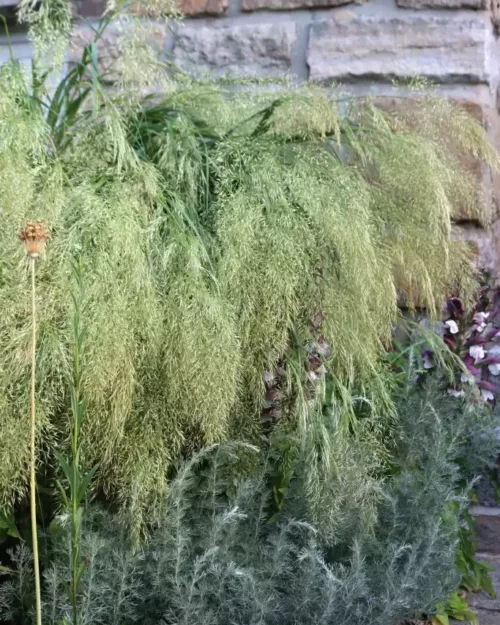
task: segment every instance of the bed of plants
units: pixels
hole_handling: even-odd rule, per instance
[[[454,214],[486,219],[475,181],[460,165],[470,155],[496,168],[499,159],[467,112],[420,89],[406,112],[392,115],[367,99],[343,97],[310,85],[193,82],[147,45],[147,28],[114,2],[80,57],[56,85],[47,58],[59,60],[70,31],[70,15],[64,0],[49,0],[39,10],[32,2],[21,2],[21,18],[29,22],[38,53],[30,75],[14,59],[0,68],[0,471],[0,623],[45,625],[276,624],[389,625],[417,617],[446,623],[448,616],[471,617],[460,588],[489,590],[487,570],[474,561],[468,523],[469,492],[475,477],[492,467],[499,453],[494,387],[485,375],[498,375],[496,352],[486,353],[497,335],[491,312],[468,246],[453,235]],[[442,336],[402,319],[402,304],[439,321]],[[110,61],[105,42],[110,27],[123,55]],[[403,324],[408,334],[400,344],[392,338],[395,326]],[[151,15],[158,3],[143,5]]]

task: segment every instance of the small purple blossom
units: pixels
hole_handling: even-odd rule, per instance
[[[451,334],[457,334],[459,331],[458,325],[455,320],[449,319],[451,320],[446,321],[445,324]]]
[[[482,389],[481,390],[481,394],[484,401],[494,401],[495,398],[493,392],[488,390]]]
[[[500,374],[500,364],[498,363],[492,363],[494,364],[489,364],[488,367],[489,372],[494,376],[496,376]]]
[[[480,361],[485,358],[486,353],[482,345],[472,345],[469,349],[469,353],[472,358],[474,358],[476,364]]]

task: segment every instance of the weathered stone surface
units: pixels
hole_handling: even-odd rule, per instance
[[[226,10],[228,6],[228,0],[157,0],[152,3],[148,0],[135,0],[131,7],[132,11],[139,15],[151,18],[155,18],[170,15],[174,12],[180,12],[187,16],[193,16],[208,15],[215,16],[223,14]]]
[[[475,528],[479,543],[478,546],[479,551],[495,555],[500,555],[500,516],[488,515],[477,516],[475,520]]]
[[[297,9],[320,8],[336,7],[353,3],[353,2],[360,3],[366,2],[368,0],[242,0],[242,4],[241,7],[243,11],[252,11],[265,9],[270,10],[292,10]]]
[[[447,9],[452,9],[465,8],[479,10],[485,10],[488,6],[487,0],[396,0],[398,6],[403,8],[420,9],[438,9],[442,8]]]
[[[389,80],[417,76],[422,76],[442,82],[465,82],[478,83],[489,82],[489,48],[491,26],[486,18],[463,15],[441,17],[401,12],[401,16],[386,17],[382,14],[375,16],[361,15],[346,11],[331,20],[314,23],[311,28],[308,58],[311,78],[318,81],[370,79]]]
[[[500,625],[500,614],[498,611],[474,610],[479,620],[480,625]]]
[[[107,28],[97,44],[99,56],[100,70],[114,73],[115,71],[119,71],[120,61],[123,57],[123,50],[127,43],[127,36],[128,32],[122,29],[111,27]],[[93,30],[88,26],[83,24],[76,28],[73,32],[67,57],[70,63],[78,62],[81,58],[84,47],[94,40],[95,34]],[[168,39],[170,35],[168,25],[164,24],[157,23],[153,24],[148,24],[143,34],[147,35],[148,43],[152,50],[160,57],[167,46]]]
[[[500,0],[491,0],[490,8],[491,10],[491,18],[494,25],[498,28],[500,25]]]
[[[228,6],[228,0],[183,0],[180,3],[180,8],[183,13],[188,16],[205,15],[220,15],[224,13]]]
[[[177,62],[180,67],[193,74],[211,73],[218,76],[228,75],[237,76],[272,76],[281,75],[290,69],[293,45],[297,37],[295,24],[289,22],[280,24],[265,23],[206,27],[180,27],[174,49]]]
[[[472,179],[476,186],[478,201],[482,203],[484,208],[482,218],[477,221],[485,225],[490,221],[495,218],[497,212],[496,203],[499,189],[497,176],[488,165],[479,158],[469,154],[469,155],[459,154],[458,159],[465,172],[471,175]],[[490,134],[489,140],[494,144],[495,137],[492,135],[493,129],[491,128],[493,111],[488,106],[465,100],[464,99],[455,100],[455,104],[467,111],[470,116],[481,124],[485,131]],[[459,208],[454,217],[456,222],[465,221],[470,221],[470,215],[465,207]]]
[[[17,9],[20,0],[0,0],[0,15],[5,18],[6,18],[9,23],[12,23],[16,21]]]
[[[500,623],[500,600],[497,596],[500,591],[500,556],[489,553],[484,553],[478,552],[476,556],[478,560],[489,563],[492,568],[491,576],[492,584],[497,593],[496,597],[490,597],[486,592],[474,593],[468,594],[468,602],[471,608],[485,613],[485,616],[495,614],[497,620],[491,622],[497,625]],[[500,532],[498,528],[494,531],[497,543],[500,538]],[[481,619],[480,621],[481,625],[489,623],[490,621]],[[495,550],[498,554],[498,549]]]
[[[76,15],[87,18],[92,17],[98,17],[102,15],[106,7],[106,0],[75,0],[73,4],[74,11]]]
[[[485,268],[489,270],[495,275],[499,275],[500,265],[499,259],[500,253],[500,222],[497,221],[487,230],[472,224],[461,224],[456,230],[456,237],[467,241],[471,244],[477,255],[477,266]]]
[[[164,2],[156,2],[150,5],[145,0],[133,2],[130,8],[132,12],[139,16],[154,17],[170,14],[174,11],[179,11],[187,16],[210,15],[214,16],[223,14],[227,10],[229,0],[164,0]],[[103,14],[106,7],[106,0],[74,0],[73,4],[75,15],[86,18],[99,17]],[[0,8],[3,2],[9,5],[18,4],[13,0],[0,0]]]

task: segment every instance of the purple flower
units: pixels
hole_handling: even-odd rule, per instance
[[[483,389],[481,389],[481,394],[484,401],[494,401],[494,395],[491,391]]]
[[[472,358],[474,358],[476,364],[485,357],[485,351],[482,345],[472,345],[469,349],[469,353]]]
[[[473,365],[474,364],[465,363],[467,368],[471,375],[476,376],[477,376],[480,374],[480,370]]]
[[[491,391],[492,392],[496,392],[496,388],[492,383],[485,380],[479,380],[477,383],[478,387],[482,389]]]
[[[491,356],[491,351],[489,356],[477,364],[482,365],[480,366],[487,365],[496,364],[500,364],[500,357],[495,355]]]
[[[481,391],[482,398],[486,401],[493,401],[495,398],[495,394],[496,390],[495,386],[491,383],[487,381],[483,380],[478,380],[477,384]]]
[[[493,363],[488,365],[488,369],[490,373],[494,376],[496,376],[500,374],[500,364],[498,363]]]
[[[446,310],[449,316],[453,319],[458,319],[464,312],[464,307],[463,303],[459,298],[453,297],[448,300],[446,306]]]
[[[489,314],[488,312],[479,312],[474,315],[473,319],[476,324],[475,330],[480,333],[485,329],[487,321]]]
[[[460,331],[459,330],[457,323],[452,319],[446,321],[445,324],[451,334],[456,334]]]
[[[455,350],[456,346],[454,341],[452,337],[444,337],[443,341],[444,341],[447,346],[453,351]]]
[[[483,345],[489,341],[486,337],[478,336],[474,336],[476,337],[471,337],[469,338],[465,341],[467,345]]]

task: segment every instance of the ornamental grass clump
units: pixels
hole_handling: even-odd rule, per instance
[[[436,313],[452,291],[470,302],[477,287],[467,244],[453,238],[452,216],[465,206],[473,217],[484,214],[471,176],[461,168],[462,156],[472,155],[495,167],[499,161],[476,122],[449,102],[420,94],[413,108],[396,117],[367,100],[354,99],[341,116],[331,95],[321,88],[282,86],[240,91],[164,73],[170,90],[140,98],[134,81],[131,95],[124,76],[118,92],[108,88],[108,76],[99,74],[99,42],[86,46],[81,59],[45,104],[14,61],[0,68],[0,183],[3,187],[0,238],[0,340],[5,347],[0,354],[0,507],[10,508],[23,497],[28,477],[29,439],[20,435],[27,381],[25,276],[18,271],[14,232],[35,206],[41,207],[40,218],[51,225],[51,254],[38,273],[45,293],[39,308],[38,367],[41,452],[49,467],[56,465],[51,449],[68,448],[69,399],[66,384],[72,342],[71,267],[74,258],[80,257],[88,301],[85,313],[87,373],[81,390],[87,400],[85,432],[81,432],[82,470],[98,465],[96,489],[131,513],[137,535],[160,513],[168,476],[180,460],[203,446],[233,438],[260,443],[267,388],[263,377],[283,369],[281,417],[272,427],[294,434],[302,447],[326,394],[329,407],[347,430],[357,425],[360,409],[371,433],[378,464],[387,456],[386,434],[394,428],[395,410],[391,394],[391,377],[382,352],[398,319],[398,297]],[[309,465],[311,507],[318,510],[318,474],[329,474],[332,455],[320,452]],[[320,366],[309,372],[302,352],[320,337],[329,350]],[[311,396],[311,372],[318,378]]]

